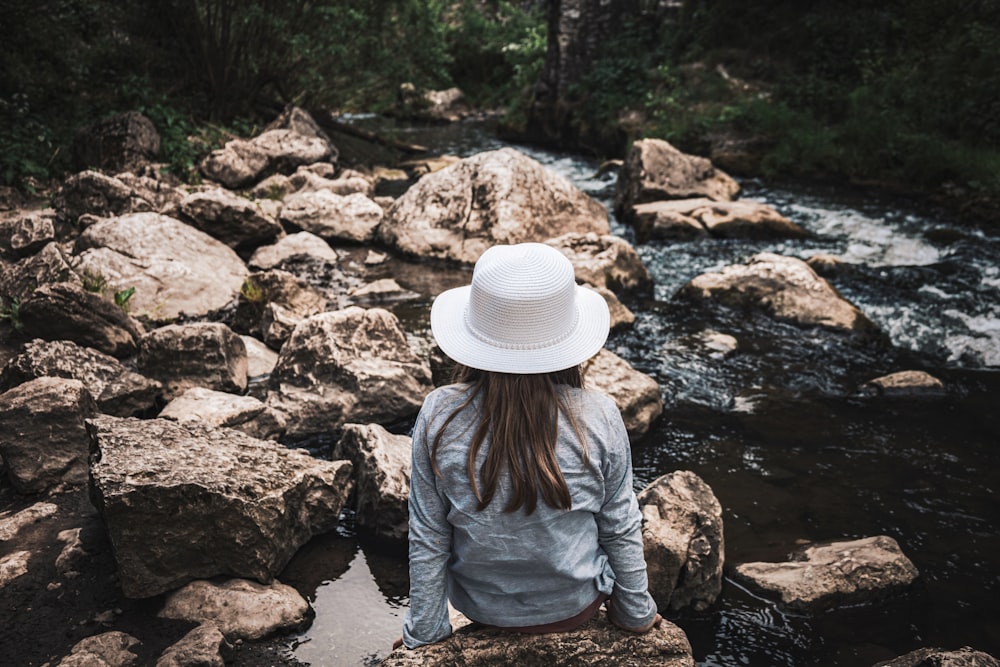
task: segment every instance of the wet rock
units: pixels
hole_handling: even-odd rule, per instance
[[[615,666],[624,667],[694,667],[695,663],[689,641],[681,629],[664,619],[660,627],[640,636],[618,629],[607,620],[604,613],[599,612],[592,621],[571,632],[544,634],[518,634],[472,625],[460,629],[444,641],[410,650],[403,648],[395,650],[381,663],[381,667],[444,667],[454,665],[516,665],[523,667]]]
[[[573,263],[576,281],[595,287],[608,289],[617,294],[626,293],[652,293],[652,280],[646,268],[633,247],[625,240],[612,235],[569,233],[545,242],[559,250]]]
[[[719,238],[768,239],[803,238],[808,235],[804,229],[780,214],[770,206],[749,200],[727,201],[717,201],[707,198],[697,198],[674,201],[658,201],[635,205],[633,212],[637,236],[643,239],[680,239],[708,235]]]
[[[429,365],[414,354],[396,317],[384,309],[350,307],[342,310],[318,314],[301,322],[281,350],[278,363],[271,376],[267,404],[288,416],[288,435],[292,436],[331,431],[348,422],[387,423],[415,414],[432,387]]]
[[[189,632],[180,640],[166,649],[157,661],[154,667],[224,667],[225,663],[222,653],[229,645],[219,628],[214,625],[203,623]]]
[[[185,423],[191,421],[200,422],[212,427],[234,428],[256,438],[265,440],[281,438],[285,428],[285,420],[259,400],[250,396],[241,396],[199,387],[195,387],[185,391],[166,405],[160,413],[159,417]]]
[[[97,405],[82,383],[76,380],[45,377],[24,383],[0,395],[0,450],[10,482],[17,493],[39,493],[58,486],[84,484],[87,480],[88,440],[84,424],[86,419],[98,413]]]
[[[0,557],[0,591],[10,583],[28,572],[28,563],[32,555],[30,551],[15,551]]]
[[[1000,661],[991,655],[967,646],[954,650],[947,650],[939,648],[921,648],[890,660],[877,663],[874,667],[1000,667]]]
[[[858,391],[863,395],[871,397],[876,396],[883,396],[889,398],[940,398],[948,395],[944,384],[939,379],[924,371],[901,371],[875,378],[863,384]]]
[[[540,163],[511,148],[480,153],[439,171],[424,176],[395,202],[379,229],[379,239],[403,253],[424,258],[448,259],[471,264],[491,245],[532,241],[540,242],[571,232],[609,234],[607,212],[602,205],[572,185],[568,180],[544,168]]]
[[[820,253],[811,256],[806,260],[807,264],[818,274],[828,279],[834,278],[844,273],[849,265],[840,258],[836,256],[824,253]]]
[[[52,241],[35,255],[22,259],[11,265],[0,264],[0,294],[8,300],[16,299],[22,301],[30,296],[34,290],[43,285],[68,281],[76,279],[75,273],[67,262],[59,245]]]
[[[887,536],[876,536],[850,541],[811,545],[793,554],[790,561],[782,563],[754,562],[737,565],[733,573],[739,580],[764,593],[773,595],[790,608],[805,611],[814,611],[845,605],[862,603],[881,598],[910,585],[918,575],[916,567],[902,552],[895,540]]]
[[[610,314],[610,327],[612,331],[628,328],[634,324],[635,316],[629,308],[624,305],[613,292],[604,287],[599,288],[594,288],[607,302]]]
[[[66,179],[54,198],[53,205],[61,218],[74,224],[81,215],[88,214],[104,218],[138,212],[153,211],[155,207],[135,190],[116,178],[94,171],[89,170],[72,175]]]
[[[409,436],[392,434],[377,424],[345,424],[341,438],[332,449],[333,460],[345,459],[351,461],[355,472],[356,521],[358,525],[370,529],[376,536],[393,541],[405,541],[408,536],[408,497],[410,486],[411,440]]]
[[[252,250],[260,246],[270,244],[285,234],[283,229],[276,219],[266,213],[258,203],[225,190],[217,188],[188,195],[178,204],[178,210],[182,218],[193,226],[217,239],[237,251]]]
[[[609,350],[603,349],[585,366],[585,380],[587,385],[602,390],[613,399],[621,412],[625,426],[631,439],[636,439],[647,433],[652,423],[663,413],[663,402],[658,384],[650,377],[636,370],[626,361]]]
[[[93,168],[109,171],[127,171],[137,169],[157,159],[160,149],[160,136],[153,122],[146,116],[136,111],[131,111],[100,120],[78,131],[73,144],[75,162],[79,168]]]
[[[113,357],[98,351],[66,340],[50,341],[36,339],[27,343],[19,354],[10,359],[0,374],[0,392],[39,377],[59,377],[80,380],[96,400],[101,412],[117,416],[129,416],[151,409],[162,392],[162,385],[157,381],[134,372]]]
[[[248,381],[252,379],[270,375],[277,363],[278,359],[278,354],[259,340],[251,336],[244,335],[240,337],[244,342],[247,351],[248,365]]]
[[[84,639],[79,642],[71,649],[71,653],[58,662],[55,667],[133,667],[139,664],[137,655],[131,651],[141,643],[138,639],[123,632],[117,631],[112,631]]]
[[[802,260],[769,253],[761,253],[751,258],[746,264],[727,266],[722,271],[702,274],[683,286],[676,295],[680,298],[707,305],[715,303],[734,308],[758,311],[771,317],[801,326],[821,326],[868,336],[880,335],[878,327],[857,308],[842,297],[831,285],[821,278]]]
[[[150,331],[140,342],[141,349],[137,362],[141,372],[161,382],[164,387],[164,396],[169,400],[179,395],[189,388],[199,387],[240,394],[245,391],[247,384],[247,357],[245,345],[240,337],[223,323],[202,323],[170,325]]]
[[[301,320],[324,311],[328,305],[327,298],[307,282],[286,271],[280,270],[270,270],[251,274],[246,280],[241,290],[234,318],[234,328],[258,335],[272,348],[278,350]],[[276,309],[269,306],[281,307]]]
[[[278,267],[287,261],[299,258],[307,258],[336,264],[339,260],[337,253],[327,242],[314,234],[307,232],[300,232],[286,236],[273,245],[261,247],[253,254],[248,262],[248,266],[254,269],[265,270]]]
[[[38,502],[12,515],[7,512],[0,513],[0,542],[12,540],[22,528],[38,522],[55,514],[58,510],[57,505],[46,502]]]
[[[100,273],[106,277],[109,287],[115,291],[135,286],[135,292],[129,303],[132,310],[158,322],[174,320],[182,314],[192,317],[206,316],[227,306],[236,296],[248,271],[242,260],[231,248],[201,231],[172,218],[154,213],[139,213],[99,222],[85,230],[76,242],[74,266],[78,271],[89,270]]]
[[[210,624],[216,627],[228,641],[260,639],[273,634],[300,629],[311,619],[311,610],[308,603],[294,588],[276,581],[266,585],[243,579],[225,579],[220,581],[194,581],[167,596],[159,617]]]
[[[679,471],[657,478],[637,496],[643,515],[643,539],[650,591],[660,609],[680,610],[689,607],[697,611],[705,610],[714,603],[721,591],[724,559],[724,536],[721,506],[710,487],[692,471]]]
[[[632,220],[634,216],[633,208],[637,205],[660,200],[704,197],[717,201],[733,200],[739,192],[739,184],[722,171],[716,169],[708,159],[683,153],[667,142],[659,139],[646,139],[634,142],[619,172],[615,191],[614,210],[621,220]]]
[[[384,215],[383,209],[364,194],[358,193],[342,196],[327,190],[297,193],[286,198],[280,217],[282,223],[311,233],[326,239],[363,243],[372,241]]]
[[[55,232],[52,217],[38,213],[29,213],[11,220],[0,222],[0,252],[18,258],[30,256],[36,253],[55,239]]]
[[[86,422],[91,438],[91,497],[111,540],[124,595],[135,598],[153,596],[192,581],[222,574],[250,578],[268,584],[297,550],[315,535],[334,529],[351,487],[351,463],[344,461],[329,462],[313,458],[306,451],[256,439],[231,429],[215,429],[193,424],[178,424],[165,419],[141,420],[100,416]]]
[[[138,340],[144,333],[142,326],[112,301],[85,289],[74,283],[56,283],[40,287],[20,304],[20,318],[26,334],[50,340],[69,340],[84,346],[91,347],[112,356],[121,358],[133,355],[138,350]]]

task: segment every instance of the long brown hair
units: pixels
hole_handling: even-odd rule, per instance
[[[581,366],[554,372],[535,374],[509,374],[478,370],[460,364],[455,367],[453,381],[470,385],[469,398],[448,417],[435,437],[432,450],[432,464],[436,475],[441,475],[436,460],[445,430],[456,416],[471,405],[477,397],[481,397],[481,413],[467,456],[468,478],[478,502],[477,511],[486,508],[494,497],[501,474],[507,470],[511,485],[511,495],[504,512],[514,512],[523,506],[528,515],[534,512],[539,494],[552,508],[569,509],[573,502],[555,454],[560,411],[566,416],[581,443],[583,458],[587,460],[586,443],[573,412],[566,408],[557,388],[561,384],[579,388],[584,384]],[[490,446],[480,472],[483,489],[479,489],[476,479],[475,461],[488,433],[490,437]]]

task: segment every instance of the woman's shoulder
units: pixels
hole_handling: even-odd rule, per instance
[[[422,410],[430,414],[433,414],[441,410],[456,407],[467,400],[470,388],[468,384],[463,383],[440,386],[431,391],[424,399]]]

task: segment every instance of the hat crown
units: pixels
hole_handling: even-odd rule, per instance
[[[577,322],[576,285],[572,264],[560,251],[543,244],[524,243],[513,246],[493,246],[480,257],[473,274],[469,302],[466,313],[467,325],[473,334],[488,344],[509,349],[531,349],[553,345],[572,333]]]

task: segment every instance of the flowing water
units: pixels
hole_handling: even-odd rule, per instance
[[[726,240],[635,244],[631,230],[612,219],[613,232],[633,242],[657,284],[652,298],[628,303],[638,317],[632,330],[612,335],[607,347],[660,382],[668,410],[651,432],[633,447],[637,491],[663,474],[679,469],[693,470],[711,486],[724,508],[726,565],[758,560],[782,561],[803,541],[843,540],[882,534],[894,537],[921,572],[915,587],[889,600],[816,614],[793,614],[726,579],[721,597],[709,611],[670,616],[688,634],[699,666],[870,665],[923,646],[972,647],[1000,655],[1000,468],[1000,237],[956,223],[940,211],[845,189],[774,187],[745,182],[743,196],[769,203],[812,233],[808,240],[770,242]],[[308,594],[317,614],[313,626],[289,645],[290,655],[313,666],[375,664],[398,635],[407,601],[406,554],[368,543],[346,523],[338,533],[314,540],[298,554],[280,578]],[[846,263],[830,282],[884,330],[892,345],[865,347],[844,338],[729,312],[706,317],[671,299],[676,289],[695,276],[766,251],[805,258],[818,253],[837,255]],[[948,397],[935,400],[863,398],[856,389],[869,378],[906,369],[925,369],[946,382]],[[503,145],[479,125],[455,125],[444,128],[400,128],[400,138],[462,156]],[[595,177],[598,165],[589,159],[520,148],[598,199],[610,204],[614,176]],[[433,295],[415,278],[404,286],[424,296],[396,310],[410,331],[426,327],[426,310]],[[737,352],[728,355],[705,341],[706,329],[736,338]]]

